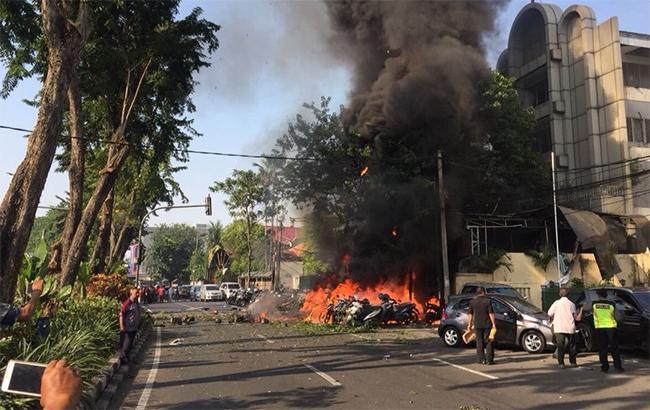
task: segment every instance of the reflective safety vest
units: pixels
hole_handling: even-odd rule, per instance
[[[614,313],[615,313],[615,307],[613,304],[604,302],[594,302],[592,306],[593,317],[594,321],[594,327],[597,329],[616,328],[617,324]]]

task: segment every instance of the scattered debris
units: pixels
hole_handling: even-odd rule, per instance
[[[171,346],[177,346],[183,343],[184,339],[182,338],[178,338],[173,340],[168,344]]]
[[[390,354],[386,354],[383,356],[383,360],[387,360],[390,359],[391,355]]]
[[[222,319],[220,318],[216,318],[215,321],[215,323],[220,324],[222,323]]]

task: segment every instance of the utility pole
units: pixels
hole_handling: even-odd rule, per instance
[[[558,274],[558,286],[560,286],[560,280],[562,277],[562,273],[560,269],[560,262],[559,241],[558,224],[557,207],[556,184],[556,179],[555,172],[556,174],[555,165],[555,157],[554,152],[551,152],[552,181],[553,197],[554,222],[555,228],[556,259]]]
[[[437,154],[438,184],[438,189],[440,213],[441,250],[442,252],[442,262],[444,286],[444,300],[447,301],[450,294],[450,284],[448,260],[448,254],[447,235],[446,222],[445,199],[443,179],[443,172],[442,153],[438,149]]]

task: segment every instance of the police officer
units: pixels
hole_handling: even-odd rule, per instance
[[[598,299],[592,303],[592,311],[595,331],[594,334],[595,340],[598,346],[600,364],[602,372],[608,372],[609,368],[608,357],[608,351],[611,352],[616,371],[623,371],[621,359],[618,347],[617,332],[617,324],[615,316],[616,309],[615,304],[607,299],[607,289],[598,289],[596,292]]]
[[[0,303],[0,325],[3,330],[14,325],[17,320],[23,322],[28,320],[34,312],[39,301],[43,286],[43,280],[39,278],[32,283],[32,289],[30,301],[25,305],[21,307],[17,307],[4,303]]]

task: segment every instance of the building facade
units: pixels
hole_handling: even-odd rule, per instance
[[[620,31],[617,16],[598,24],[592,8],[575,4],[564,11],[552,4],[530,3],[519,12],[510,31],[507,48],[499,57],[497,69],[515,79],[523,103],[534,107],[537,122],[534,134],[536,149],[545,153],[554,152],[557,172],[559,201],[563,204],[577,208],[626,215],[650,215],[650,35]]]

